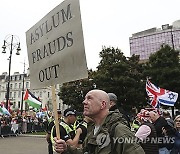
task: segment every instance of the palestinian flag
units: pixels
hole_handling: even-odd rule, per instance
[[[30,107],[31,106],[35,108],[40,109],[40,108],[42,104],[38,99],[39,98],[35,97],[27,88],[24,98],[24,101],[28,103]]]
[[[8,110],[4,107],[1,107],[0,105],[0,113],[3,114],[11,116],[9,115],[11,115]]]

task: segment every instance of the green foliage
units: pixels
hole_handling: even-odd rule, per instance
[[[92,70],[89,70],[89,79],[85,79],[74,81],[67,83],[63,84],[63,85],[60,91],[60,99],[62,99],[64,104],[70,105],[72,107],[78,111],[83,111],[83,105],[82,103],[84,99],[85,94],[90,90],[95,88],[94,87],[93,81],[90,77],[92,76],[93,72]]]
[[[83,111],[83,107],[82,102],[87,92],[95,88],[103,90],[107,92],[111,92],[115,93],[118,97],[118,105],[122,107],[127,111],[129,111],[134,107],[141,108],[147,105],[148,98],[145,89],[145,83],[147,77],[151,78],[151,82],[160,87],[176,92],[180,94],[180,65],[178,56],[180,51],[176,51],[167,45],[163,45],[160,50],[150,56],[149,62],[141,64],[139,61],[139,56],[132,55],[132,57],[125,57],[121,50],[113,48],[106,48],[105,46],[99,54],[101,59],[96,71],[89,70],[89,78],[81,80],[65,83],[61,89],[60,93],[60,97],[63,101],[63,103],[69,105],[73,107],[79,111]],[[176,103],[176,107],[178,107],[179,103]]]
[[[162,45],[160,50],[155,53],[149,57],[149,62],[147,62],[145,67],[144,68],[144,76],[150,77],[151,81],[156,85],[162,88],[170,90],[176,92],[180,94],[180,70],[179,55],[179,51],[177,51],[173,49],[168,45]],[[176,103],[176,107],[180,106],[178,105],[180,104]],[[179,98],[178,101],[180,100]]]
[[[135,106],[139,107],[143,105],[145,101],[144,90],[144,86],[142,90],[142,86],[141,78],[142,74],[142,67],[140,63],[139,65],[139,57],[134,55],[132,57],[128,58],[127,59],[121,51],[122,50],[111,48],[105,48],[100,52],[100,56],[101,60],[97,70],[94,77],[94,80],[99,90],[100,89],[104,90],[107,92],[111,92],[115,93],[118,97],[118,105],[121,106],[126,109],[130,109]]]

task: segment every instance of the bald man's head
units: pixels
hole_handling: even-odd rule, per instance
[[[85,99],[83,102],[84,108],[84,112],[82,113],[86,116],[88,116],[92,118],[97,118],[103,115],[107,115],[108,111],[109,113],[110,101],[108,95],[105,91],[101,90],[92,90],[90,91],[86,94]]]
[[[110,104],[110,100],[108,95],[105,91],[101,90],[95,89],[90,91],[87,93],[93,94],[96,98],[97,96],[98,101],[99,99],[101,103],[103,101],[106,102],[106,106],[109,110]]]

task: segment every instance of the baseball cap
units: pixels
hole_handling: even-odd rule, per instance
[[[61,110],[57,110],[57,113],[60,114],[61,114]]]
[[[76,110],[72,109],[73,108],[69,108],[65,110],[64,113],[65,118],[66,117],[70,115],[75,115],[76,117]]]
[[[108,93],[108,94],[110,101],[117,101],[117,96],[113,93]]]

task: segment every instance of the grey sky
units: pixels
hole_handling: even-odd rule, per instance
[[[86,55],[88,68],[95,69],[99,62],[99,53],[104,45],[108,47],[111,46],[116,48],[117,47],[123,51],[126,57],[130,55],[129,42],[129,37],[132,35],[130,34],[150,28],[155,27],[160,27],[164,24],[171,24],[176,20],[180,20],[180,1],[178,0],[124,0],[126,1],[118,0],[80,0],[81,13],[84,37]],[[25,32],[29,29],[35,24],[56,6],[62,2],[62,0],[1,0],[0,11],[0,17],[1,21],[0,28],[0,46],[3,46],[3,41],[6,35],[11,34],[19,36],[21,44],[21,56],[15,56],[15,50],[13,51],[12,62],[12,69],[11,74],[17,71],[21,73],[23,72],[23,63],[25,58],[26,63],[28,64],[26,44]],[[0,53],[0,74],[3,72],[8,72],[8,62],[9,50],[7,50],[7,55]]]

